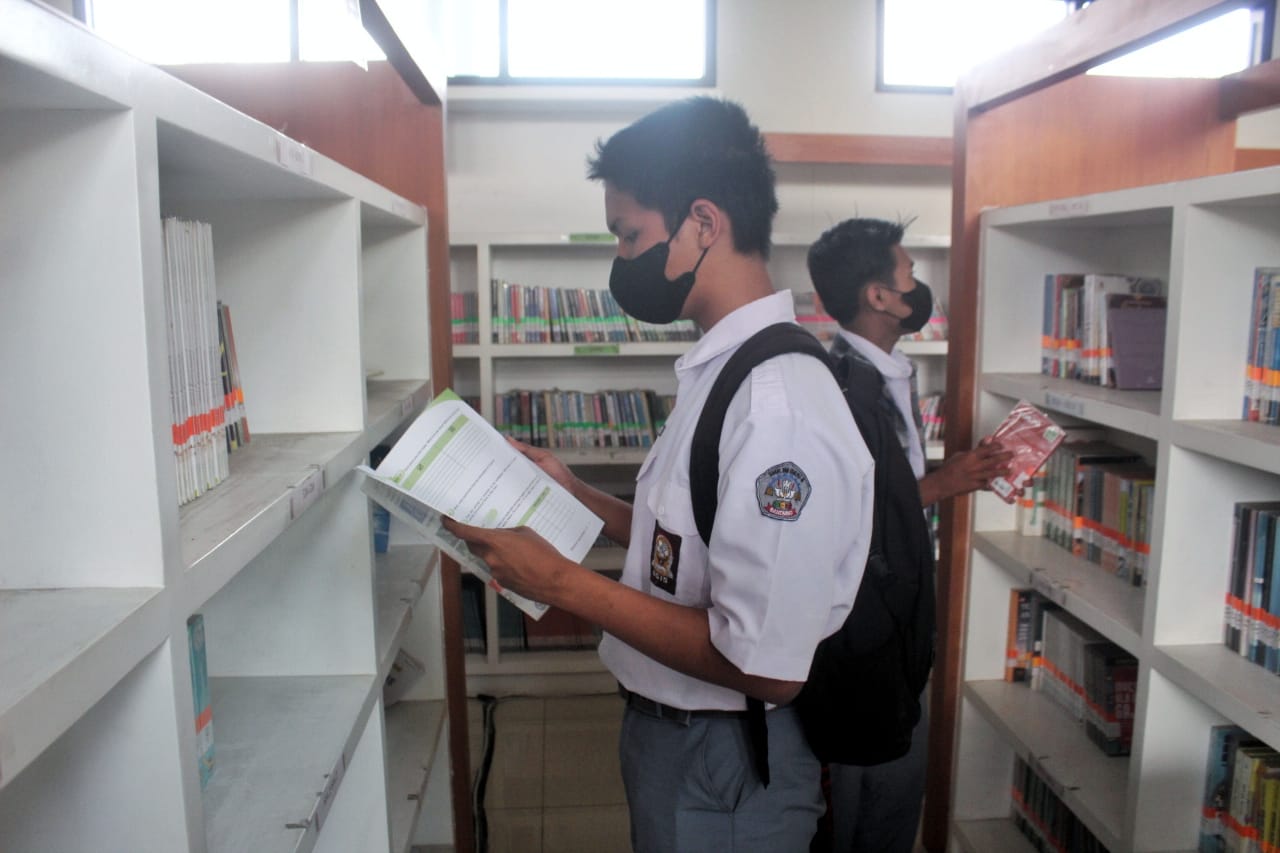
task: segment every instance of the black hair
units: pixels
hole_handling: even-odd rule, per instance
[[[736,102],[700,95],[669,104],[637,120],[608,139],[596,143],[595,156],[588,158],[588,179],[605,181],[632,196],[641,206],[662,213],[669,232],[675,231],[695,200],[703,197],[720,207],[730,219],[734,249],[741,254],[757,253],[767,259],[770,250],[772,221],[778,209],[774,170],[760,131],[750,121],[744,109]]]
[[[874,282],[892,286],[897,260],[893,248],[901,243],[908,223],[896,223],[872,218],[856,218],[843,221],[824,232],[809,248],[807,262],[810,277],[827,313],[844,327],[858,314],[861,293],[867,284]]]

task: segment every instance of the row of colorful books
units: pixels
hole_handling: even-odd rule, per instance
[[[1069,378],[1100,386],[1125,389],[1159,389],[1162,384],[1166,307],[1163,282],[1159,279],[1107,274],[1045,274],[1042,325],[1041,374]]]
[[[229,454],[250,440],[229,308],[217,299],[211,226],[205,223],[170,217],[161,221],[164,246],[164,285],[169,363],[171,425],[179,504],[186,504],[223,481],[230,473]]]
[[[1019,755],[1015,760],[1011,794],[1014,806],[1013,822],[1040,853],[1109,853],[1109,851],[1062,801],[1052,785]]]
[[[1280,849],[1280,753],[1255,738],[1245,730],[1235,725],[1219,725],[1211,727],[1199,843],[1199,853],[1274,853]]]
[[[662,429],[675,403],[675,395],[662,395],[646,389],[608,390],[592,392],[546,389],[542,390],[517,390],[495,395],[494,424],[499,432],[537,447],[560,448],[591,448],[650,447]]]
[[[1234,507],[1229,585],[1226,596],[1224,644],[1242,656],[1273,673],[1280,674],[1280,501],[1270,502],[1239,502]]]
[[[1104,440],[1104,431],[1094,428],[1063,427],[1067,437],[1037,473],[1018,504],[1018,526],[1023,535],[1043,535],[1055,543],[1135,586],[1145,586],[1150,551],[1155,489],[1155,470],[1137,453]]]
[[[1128,755],[1131,748],[1137,689],[1138,666],[1136,658],[1076,618],[1031,589],[1013,589],[1010,594],[1005,675],[1006,681],[1028,684],[1054,702],[1084,729],[1089,738],[1107,755]]]
[[[816,294],[812,291],[793,291],[793,297],[797,322],[806,328],[821,341],[828,342],[835,338],[840,328],[835,319],[821,310]],[[902,336],[899,341],[942,341],[948,339],[949,329],[947,313],[935,295],[932,312],[928,323],[918,332]]]
[[[473,344],[479,342],[479,319],[478,294],[474,292],[453,292],[451,296],[451,322],[452,344]]]
[[[700,337],[696,326],[691,320],[680,320],[664,325],[646,323],[635,319],[624,313],[608,290],[530,286],[494,278],[491,283],[494,331],[494,343],[538,343],[557,342],[580,343],[667,342],[692,341]]]
[[[944,411],[945,395],[941,393],[920,396],[918,400],[919,410],[921,415],[923,439],[927,442],[942,441],[945,437],[945,422]]]
[[[1280,267],[1260,267],[1255,270],[1246,367],[1246,382],[1243,410],[1243,420],[1280,425]]]

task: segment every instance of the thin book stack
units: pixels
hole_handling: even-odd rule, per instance
[[[1041,359],[1041,374],[1049,376],[1073,379],[1102,387],[1129,387],[1158,388],[1162,369],[1165,300],[1163,294],[1163,282],[1159,279],[1107,274],[1046,274],[1044,278]],[[1119,364],[1110,325],[1117,312],[1126,312],[1120,317],[1123,330],[1141,330],[1142,340],[1130,337],[1122,351],[1126,360]],[[1141,377],[1141,384],[1130,384],[1129,376]],[[1152,357],[1161,361],[1153,367],[1149,362]],[[1135,312],[1146,310],[1152,313],[1135,316]],[[1117,376],[1127,383],[1117,385]]]
[[[1244,420],[1272,424],[1280,424],[1280,267],[1263,267],[1255,270],[1246,369],[1246,383],[1242,416]]]
[[[229,453],[250,440],[229,309],[217,301],[212,234],[209,224],[168,217],[161,222],[164,244],[164,275],[173,445],[179,502],[184,505],[223,481],[230,474]]]
[[[1272,853],[1280,848],[1280,753],[1260,741],[1238,726],[1226,724],[1211,727],[1198,849],[1202,853]]]
[[[1274,674],[1280,674],[1280,579],[1277,568],[1280,564],[1280,502],[1239,502],[1234,508],[1229,584],[1226,595],[1224,626],[1224,644],[1244,657]]]
[[[665,325],[643,323],[624,313],[608,290],[533,286],[496,279],[491,280],[494,343],[603,343],[691,341],[698,337],[696,326],[688,319]]]
[[[451,294],[451,336],[453,344],[471,344],[478,343],[479,336],[478,315],[478,295],[473,292],[456,292]]]

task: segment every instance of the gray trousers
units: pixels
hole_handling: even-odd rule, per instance
[[[628,707],[623,718],[620,740],[621,769],[629,807],[633,851],[643,853],[806,853],[825,808],[820,785],[820,765],[807,745],[794,710],[784,707],[767,712],[771,785],[762,788],[753,765],[745,718],[696,717],[686,723],[654,717]]]
[[[833,853],[912,853],[919,826],[924,793],[927,758],[928,724],[927,697],[922,697],[922,715],[913,732],[912,744],[907,754],[894,761],[871,767],[862,767],[834,764],[829,765],[832,815]]]

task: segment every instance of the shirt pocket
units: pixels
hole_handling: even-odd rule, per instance
[[[666,530],[686,538],[696,539],[701,544],[692,504],[691,494],[688,487],[673,477],[661,482],[653,482],[647,496],[647,507],[659,525]]]

